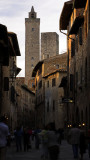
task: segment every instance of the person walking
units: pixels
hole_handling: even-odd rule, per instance
[[[22,150],[22,140],[23,132],[20,126],[19,125],[16,129],[15,133],[14,131],[16,143],[16,150],[17,152]]]
[[[90,128],[89,126],[88,133],[88,138],[87,136],[88,142],[88,149],[89,159],[90,157]]]
[[[28,132],[28,128],[26,128],[28,127],[24,128],[23,133],[23,137],[24,147],[24,151],[28,151],[29,147],[29,139],[30,137]]]
[[[6,156],[7,144],[7,139],[10,134],[9,133],[9,129],[7,123],[6,125],[6,121],[7,121],[5,116],[2,116],[0,119],[0,160],[6,160]]]
[[[84,154],[86,150],[86,146],[85,139],[86,141],[85,135],[85,131],[83,130],[83,126],[80,131],[80,142],[79,146],[80,150],[80,156],[81,154],[80,160],[83,160],[83,154]]]
[[[48,149],[50,160],[57,160],[59,155],[59,150],[58,137],[56,132],[55,125],[54,123],[50,123],[48,126],[49,129],[48,134]]]
[[[47,126],[45,126],[43,130],[42,128],[42,130],[39,134],[41,141],[40,139],[42,146],[41,151],[42,149],[41,158],[42,159],[46,159],[47,160],[48,158],[48,135]]]
[[[77,128],[76,124],[73,124],[73,125],[68,134],[68,140],[72,146],[74,158],[77,159],[78,157],[78,151],[80,139],[80,130],[81,129]]]

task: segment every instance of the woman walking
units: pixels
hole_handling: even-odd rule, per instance
[[[55,125],[54,123],[50,123],[49,125],[48,138],[48,149],[50,160],[57,160],[59,155],[59,148],[58,139],[58,135],[56,134]]]

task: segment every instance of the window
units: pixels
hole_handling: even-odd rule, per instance
[[[39,83],[39,90],[42,86],[42,79]]]
[[[56,69],[59,69],[59,64],[56,64]]]
[[[34,13],[32,13],[31,16],[31,18],[34,18]]]
[[[32,87],[35,88],[35,84],[33,83],[32,82]]]
[[[38,71],[38,75],[40,75],[42,72],[42,66],[41,66]]]
[[[47,112],[49,112],[49,100],[47,103]]]
[[[31,67],[34,68],[34,65],[32,63]]]
[[[49,54],[47,54],[47,58],[49,58]]]
[[[55,100],[53,100],[53,111],[55,111]]]
[[[34,60],[34,57],[31,57],[31,60]]]
[[[72,58],[75,54],[75,41],[73,39],[71,42],[71,56]]]
[[[85,88],[87,85],[87,56],[85,59]]]
[[[47,88],[49,88],[49,81],[47,81]]]
[[[80,72],[81,72],[81,76],[80,79],[81,77],[80,81],[82,85],[82,66]]]
[[[70,91],[73,91],[73,88],[74,76],[73,74],[70,74]]]
[[[75,47],[77,53],[78,51],[78,36],[76,36]]]
[[[9,78],[8,77],[4,77],[4,91],[8,91],[9,89]]]
[[[78,80],[78,72],[76,72],[76,88],[77,90]]]
[[[54,77],[52,80],[52,87],[56,86],[56,79]]]
[[[82,28],[80,26],[79,31],[79,44],[82,45]]]
[[[34,31],[34,28],[32,28],[32,31]]]

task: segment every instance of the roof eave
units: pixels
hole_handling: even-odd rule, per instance
[[[69,2],[65,2],[64,4],[60,18],[59,25],[59,30],[67,30],[67,28],[71,14],[73,10],[73,2],[71,1],[67,1]]]

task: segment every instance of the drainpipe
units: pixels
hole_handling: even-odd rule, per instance
[[[69,48],[67,48],[67,100],[69,97]],[[67,41],[70,39],[74,41],[76,40],[72,38],[68,35],[70,34],[67,34],[60,30],[61,33],[67,36]],[[69,118],[68,120],[69,116],[68,118],[69,113],[68,115],[69,109],[69,104],[67,102],[67,124],[68,126],[68,122]],[[75,97],[74,100],[75,102]]]

